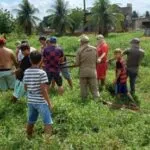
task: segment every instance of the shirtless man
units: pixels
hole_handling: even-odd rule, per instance
[[[14,54],[13,51],[5,47],[6,41],[4,38],[0,38],[0,90],[4,90],[3,91],[10,89],[13,89],[15,84],[15,77],[12,73],[12,69],[15,67],[17,67],[17,62]]]

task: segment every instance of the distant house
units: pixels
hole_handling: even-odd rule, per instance
[[[126,7],[122,7],[118,6],[118,7],[122,13],[124,15],[125,19],[123,23],[123,28],[126,30],[130,29],[131,27],[132,29],[132,4],[130,3],[128,3]]]

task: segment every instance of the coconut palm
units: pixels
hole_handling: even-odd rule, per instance
[[[22,2],[23,3],[19,4],[19,9],[15,9],[15,10],[17,13],[17,21],[20,25],[21,26],[22,26],[26,34],[30,35],[32,34],[32,30],[36,25],[36,21],[37,21],[40,19],[34,15],[40,11],[36,8],[31,4],[30,4],[28,0],[22,0]]]
[[[96,0],[94,4],[94,6],[92,10],[93,16],[92,16],[94,24],[95,24],[98,29],[98,32],[104,35],[108,35],[108,33],[109,29],[113,26],[115,26],[115,25],[118,21],[119,20],[123,20],[124,18],[123,14],[121,14],[119,8],[118,9],[117,5],[110,5],[109,0]]]
[[[73,22],[71,18],[69,16],[68,2],[67,2],[63,0],[55,0],[55,2],[53,6],[52,4],[52,9],[49,9],[48,11],[50,14],[49,20],[52,24],[52,26],[56,31],[57,32],[60,34],[62,34],[66,32],[68,28],[69,29],[72,28],[72,22]]]

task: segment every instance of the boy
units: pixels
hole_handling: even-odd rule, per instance
[[[18,99],[25,95],[24,85],[23,82],[22,82],[25,70],[29,68],[30,66],[31,68],[30,58],[29,60],[30,50],[30,46],[27,44],[25,43],[21,45],[20,48],[21,51],[23,55],[23,58],[20,63],[19,70],[18,68],[15,72],[16,76],[17,81],[16,79],[15,86],[13,95],[12,102],[14,102],[15,103]]]
[[[125,63],[122,57],[122,50],[120,49],[116,49],[114,53],[116,61],[116,78],[114,82],[114,83],[116,86],[116,87],[115,91],[119,98],[122,95],[127,95],[133,103],[134,101],[131,95],[128,91],[127,86],[127,72]]]
[[[52,109],[52,105],[50,99],[48,95],[48,85],[47,87],[48,79],[46,73],[46,72],[41,69],[40,68],[40,64],[42,59],[42,55],[39,52],[35,51],[33,52],[31,52],[30,56],[31,64],[32,64],[31,68],[27,69],[25,72],[24,78],[25,90],[27,91],[28,103],[28,118],[27,133],[28,137],[32,137],[34,125],[38,118],[39,113],[40,114],[43,120],[44,126],[44,132],[49,135],[51,135],[52,128],[51,126],[53,122],[52,121],[50,109]]]

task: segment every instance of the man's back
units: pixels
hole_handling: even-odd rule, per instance
[[[134,71],[135,72],[137,72],[140,64],[144,56],[144,50],[141,49],[137,47],[133,48],[132,48],[128,50],[125,52],[127,55],[127,67],[130,71],[130,69]]]
[[[45,66],[46,72],[56,72],[54,73],[60,72],[60,67],[61,59],[63,56],[63,51],[58,47],[54,46],[50,46],[46,48],[45,47],[43,55],[44,59]]]
[[[14,63],[13,60],[14,62],[13,58],[15,57],[12,50],[9,49],[5,47],[1,48],[0,49],[0,68],[3,69],[11,69],[13,67]]]
[[[79,64],[80,70],[80,77],[95,77],[96,75],[96,69],[97,55],[96,48],[89,45],[87,45],[82,47],[81,47],[77,54],[77,61],[76,59],[78,66]]]

